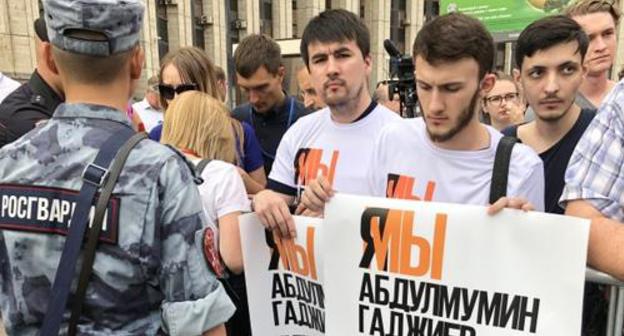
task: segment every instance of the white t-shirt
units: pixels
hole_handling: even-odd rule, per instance
[[[489,204],[489,194],[496,148],[503,135],[492,127],[486,126],[490,136],[490,146],[484,150],[468,151],[448,150],[437,147],[429,138],[423,118],[416,118],[402,121],[386,126],[382,131],[376,142],[368,176],[369,185],[374,196],[464,204],[485,205]],[[522,144],[516,144],[513,149],[509,169],[507,195],[527,198],[539,212],[544,210],[544,174],[542,161],[532,149]]]
[[[201,196],[205,215],[208,220],[216,226],[218,218],[233,212],[239,211],[243,212],[250,211],[250,207],[243,181],[234,165],[218,160],[212,160],[204,169],[201,176],[204,181],[198,188]],[[194,160],[194,164],[198,164],[200,160]]]
[[[155,109],[149,104],[145,98],[143,100],[132,105],[133,110],[137,113],[144,125],[146,133],[148,133],[156,126],[162,123],[164,115],[162,112]]]
[[[8,77],[1,73],[0,74],[0,102],[1,102],[11,93],[21,85],[20,83]]]
[[[372,147],[375,138],[385,124],[400,118],[397,114],[380,105],[376,105],[372,111],[361,119],[349,124],[342,124],[334,122],[331,118],[331,113],[328,107],[301,118],[287,130],[278,147],[276,158],[269,176],[269,187],[279,192],[295,196],[299,188],[322,174],[329,180],[335,190],[346,193],[363,194],[367,193],[366,178],[366,167],[372,153]],[[276,181],[280,188],[275,188]]]

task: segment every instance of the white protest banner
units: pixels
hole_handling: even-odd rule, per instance
[[[448,336],[529,335],[580,335],[583,288],[589,226],[586,220],[533,212],[527,213],[507,209],[494,216],[487,216],[485,207],[336,195],[326,206],[322,235],[324,287],[326,298],[326,335],[401,335]]]
[[[298,236],[294,239],[284,240],[275,234],[267,233],[255,214],[248,214],[239,217],[247,292],[252,331],[253,336],[277,335],[282,336],[304,335],[309,336],[324,335],[325,325],[325,299],[320,280],[322,264],[317,258],[319,246],[320,232],[317,232],[323,220],[312,218],[294,217]]]

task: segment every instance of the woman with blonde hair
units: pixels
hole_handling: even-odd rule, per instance
[[[197,164],[203,159],[211,160],[201,172],[202,184],[198,187],[202,200],[206,216],[210,223],[216,223],[219,232],[218,247],[223,262],[233,274],[226,280],[228,292],[237,309],[233,317],[225,324],[229,335],[237,335],[250,334],[248,329],[249,320],[244,277],[241,273],[243,269],[243,264],[238,217],[242,212],[249,211],[250,207],[243,182],[234,165],[238,159],[236,147],[237,142],[232,125],[235,121],[229,116],[229,112],[222,102],[203,92],[191,91],[180,94],[171,101],[165,117],[161,142],[179,149],[188,159]]]
[[[243,182],[237,171],[235,164],[238,159],[235,134],[232,127],[232,120],[226,107],[218,100],[205,93],[197,91],[190,91],[181,94],[170,102],[164,121],[161,143],[171,145],[180,151],[192,162],[196,164],[203,159],[211,159],[201,174],[203,183],[198,187],[201,195],[207,220],[212,223],[216,223],[220,233],[219,250],[226,266],[234,273],[240,273],[242,269],[242,256],[240,248],[240,239],[238,227],[238,216],[243,212],[249,210],[249,204]]]
[[[161,105],[166,112],[169,104],[178,95],[187,91],[198,91],[203,92],[221,101],[223,100],[217,83],[215,66],[203,50],[195,47],[183,47],[169,53],[162,60],[159,74],[160,82],[158,86],[161,99]],[[248,194],[254,194],[263,189],[266,183],[266,177],[263,166],[262,151],[251,126],[237,121],[232,122],[238,144],[238,160],[235,164],[242,168],[239,172],[245,184]],[[156,141],[160,140],[162,129],[162,125],[153,128],[150,134],[150,138]]]

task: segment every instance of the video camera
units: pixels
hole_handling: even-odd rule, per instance
[[[412,59],[409,55],[402,55],[395,45],[389,38],[384,41],[384,47],[387,53],[391,56],[390,63],[390,75],[392,79],[387,81],[389,88],[389,98],[398,93],[400,98],[401,115],[406,118],[412,118],[418,116],[416,112],[417,102],[416,86],[414,74],[415,68]]]

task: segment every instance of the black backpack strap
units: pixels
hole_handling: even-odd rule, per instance
[[[196,166],[195,170],[197,177],[201,177],[201,175],[206,166],[213,160],[211,159],[202,159]]]
[[[93,224],[88,233],[88,238],[84,253],[78,285],[74,299],[71,316],[69,323],[68,335],[77,335],[77,326],[81,314],[87,287],[91,276],[93,263],[104,216],[106,212],[110,198],[119,176],[132,149],[141,141],[147,138],[147,134],[143,132],[134,135],[124,144],[115,157],[110,169],[109,176],[99,195],[94,212]]]
[[[510,161],[513,148],[517,141],[515,137],[503,136],[499,142],[496,151],[492,174],[489,199],[490,204],[492,204],[502,197],[506,196]]]
[[[80,253],[81,247],[88,224],[90,210],[98,190],[104,186],[109,176],[109,167],[121,146],[136,133],[129,127],[123,127],[118,131],[112,134],[109,138],[105,140],[94,160],[85,167],[82,177],[83,181],[71,220],[72,225],[70,226],[52,287],[41,331],[41,336],[52,336],[58,335],[69,295],[71,284],[74,277],[76,264]]]

